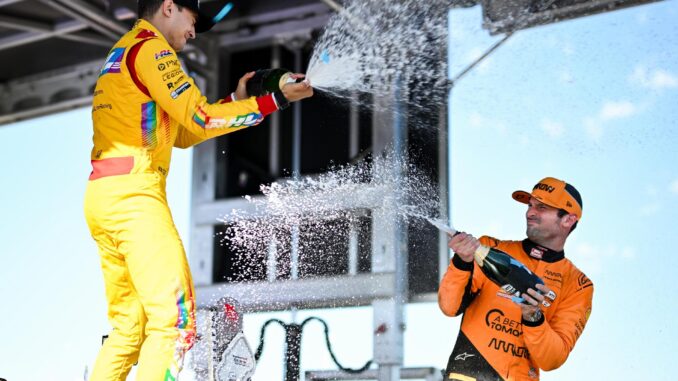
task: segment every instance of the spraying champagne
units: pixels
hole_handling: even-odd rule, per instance
[[[528,287],[538,292],[536,284],[544,284],[543,280],[533,273],[523,264],[506,253],[495,248],[488,247],[481,244],[474,253],[474,259],[485,275],[492,281],[499,286],[506,292],[514,296],[515,300],[519,302],[524,302],[522,295],[527,293]],[[458,233],[456,230],[437,220],[427,218],[428,221],[439,229],[453,236]]]

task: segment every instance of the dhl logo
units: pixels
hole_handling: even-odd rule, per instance
[[[250,126],[258,124],[262,120],[262,115],[259,113],[250,113],[250,114],[239,116],[230,120],[228,126],[233,127]]]

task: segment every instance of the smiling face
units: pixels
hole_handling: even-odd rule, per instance
[[[527,230],[527,237],[534,242],[544,246],[555,250],[559,250],[558,246],[561,240],[564,244],[564,241],[571,225],[569,221],[569,215],[559,217],[557,209],[541,202],[534,198],[530,198],[526,214]]]
[[[172,2],[169,14],[169,30],[166,36],[168,42],[173,49],[178,52],[184,48],[189,39],[195,39],[195,24],[197,20],[197,14],[193,11],[187,8],[178,6]]]

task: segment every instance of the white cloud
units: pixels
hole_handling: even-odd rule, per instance
[[[629,77],[629,81],[642,87],[648,88],[656,90],[667,88],[678,88],[678,76],[664,69],[660,69],[649,70],[642,66],[637,66]]]
[[[573,247],[573,250],[566,249],[567,255],[575,264],[580,269],[590,276],[594,274],[600,273],[605,270],[605,263],[612,259],[620,259],[630,261],[636,257],[636,252],[635,248],[629,246],[619,247],[615,245],[597,245],[590,243],[584,242]]]
[[[562,124],[552,121],[547,119],[542,122],[541,128],[546,134],[552,138],[557,138],[563,136],[564,128]]]
[[[603,106],[599,114],[600,120],[605,121],[609,120],[625,118],[634,115],[638,110],[636,106],[632,103],[628,101],[621,101],[617,102],[611,101],[607,101]]]
[[[641,111],[641,107],[636,106],[635,104],[629,101],[605,101],[597,114],[593,116],[584,117],[583,124],[585,129],[589,136],[594,140],[599,140],[605,131],[605,128],[608,122],[620,119],[628,118],[637,114]]]
[[[652,87],[659,88],[674,88],[678,87],[678,76],[674,75],[667,71],[659,69],[654,72],[651,77],[650,82]]]
[[[678,195],[678,178],[671,183],[669,188],[671,193]]]
[[[469,117],[468,122],[469,126],[476,129],[490,129],[502,134],[506,134],[507,128],[504,122],[492,119],[480,114],[474,111]]]

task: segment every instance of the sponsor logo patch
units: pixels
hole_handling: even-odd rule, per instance
[[[554,187],[546,184],[540,183],[539,183],[534,186],[533,190],[536,189],[537,189],[548,192],[548,193],[552,193],[555,189]]]
[[[590,280],[586,275],[582,273],[578,278],[577,283],[578,281],[578,287],[577,291],[580,291],[586,288],[593,286],[592,282]]]
[[[171,96],[174,100],[186,90],[191,87],[191,84],[189,82],[185,82],[173,91],[171,92]]]
[[[162,75],[162,80],[166,82],[178,76],[182,75],[182,71],[177,69],[178,70],[176,70],[169,72],[166,73]]]
[[[173,68],[178,69],[180,68],[180,64],[178,60],[176,59],[170,59],[172,60],[167,60],[158,64],[157,69],[160,71],[164,71],[167,69]]]
[[[96,104],[98,105],[94,105],[92,111],[95,112],[99,110],[105,109],[112,110],[112,105],[110,104]]]
[[[165,57],[173,55],[173,53],[169,50],[163,50],[155,54],[155,59],[156,61],[161,59]]]
[[[227,123],[226,119],[220,118],[210,118],[207,124],[206,125],[207,128],[219,128],[224,127]]]
[[[516,296],[519,296],[519,294],[517,289],[515,289],[512,285],[508,284],[504,284],[506,285],[501,286],[501,290],[502,289],[508,294],[513,295],[518,293]]]
[[[530,252],[530,256],[531,256],[538,259],[542,259],[544,252],[545,251],[540,248],[535,247],[533,248],[532,248]]]
[[[476,355],[472,354],[469,354],[465,352],[456,356],[455,356],[454,360],[457,361],[462,360],[460,361],[465,361],[466,359],[470,357],[474,357]]]
[[[492,338],[488,345],[488,347],[495,349],[495,350],[510,354],[514,357],[518,357],[528,359],[530,358],[529,352],[526,347],[518,346],[511,342],[507,342],[504,340],[499,340],[496,338]]]
[[[105,63],[100,73],[100,76],[111,73],[121,73],[121,62],[124,54],[125,48],[116,48],[112,50],[107,58]]]
[[[503,311],[496,309],[491,309],[486,315],[485,320],[486,326],[492,330],[509,334],[516,337],[520,337],[522,334],[522,323],[518,321],[509,318],[504,315]]]
[[[250,113],[250,114],[239,116],[230,120],[228,124],[231,127],[252,126],[258,124],[263,118],[262,114],[258,113]]]

